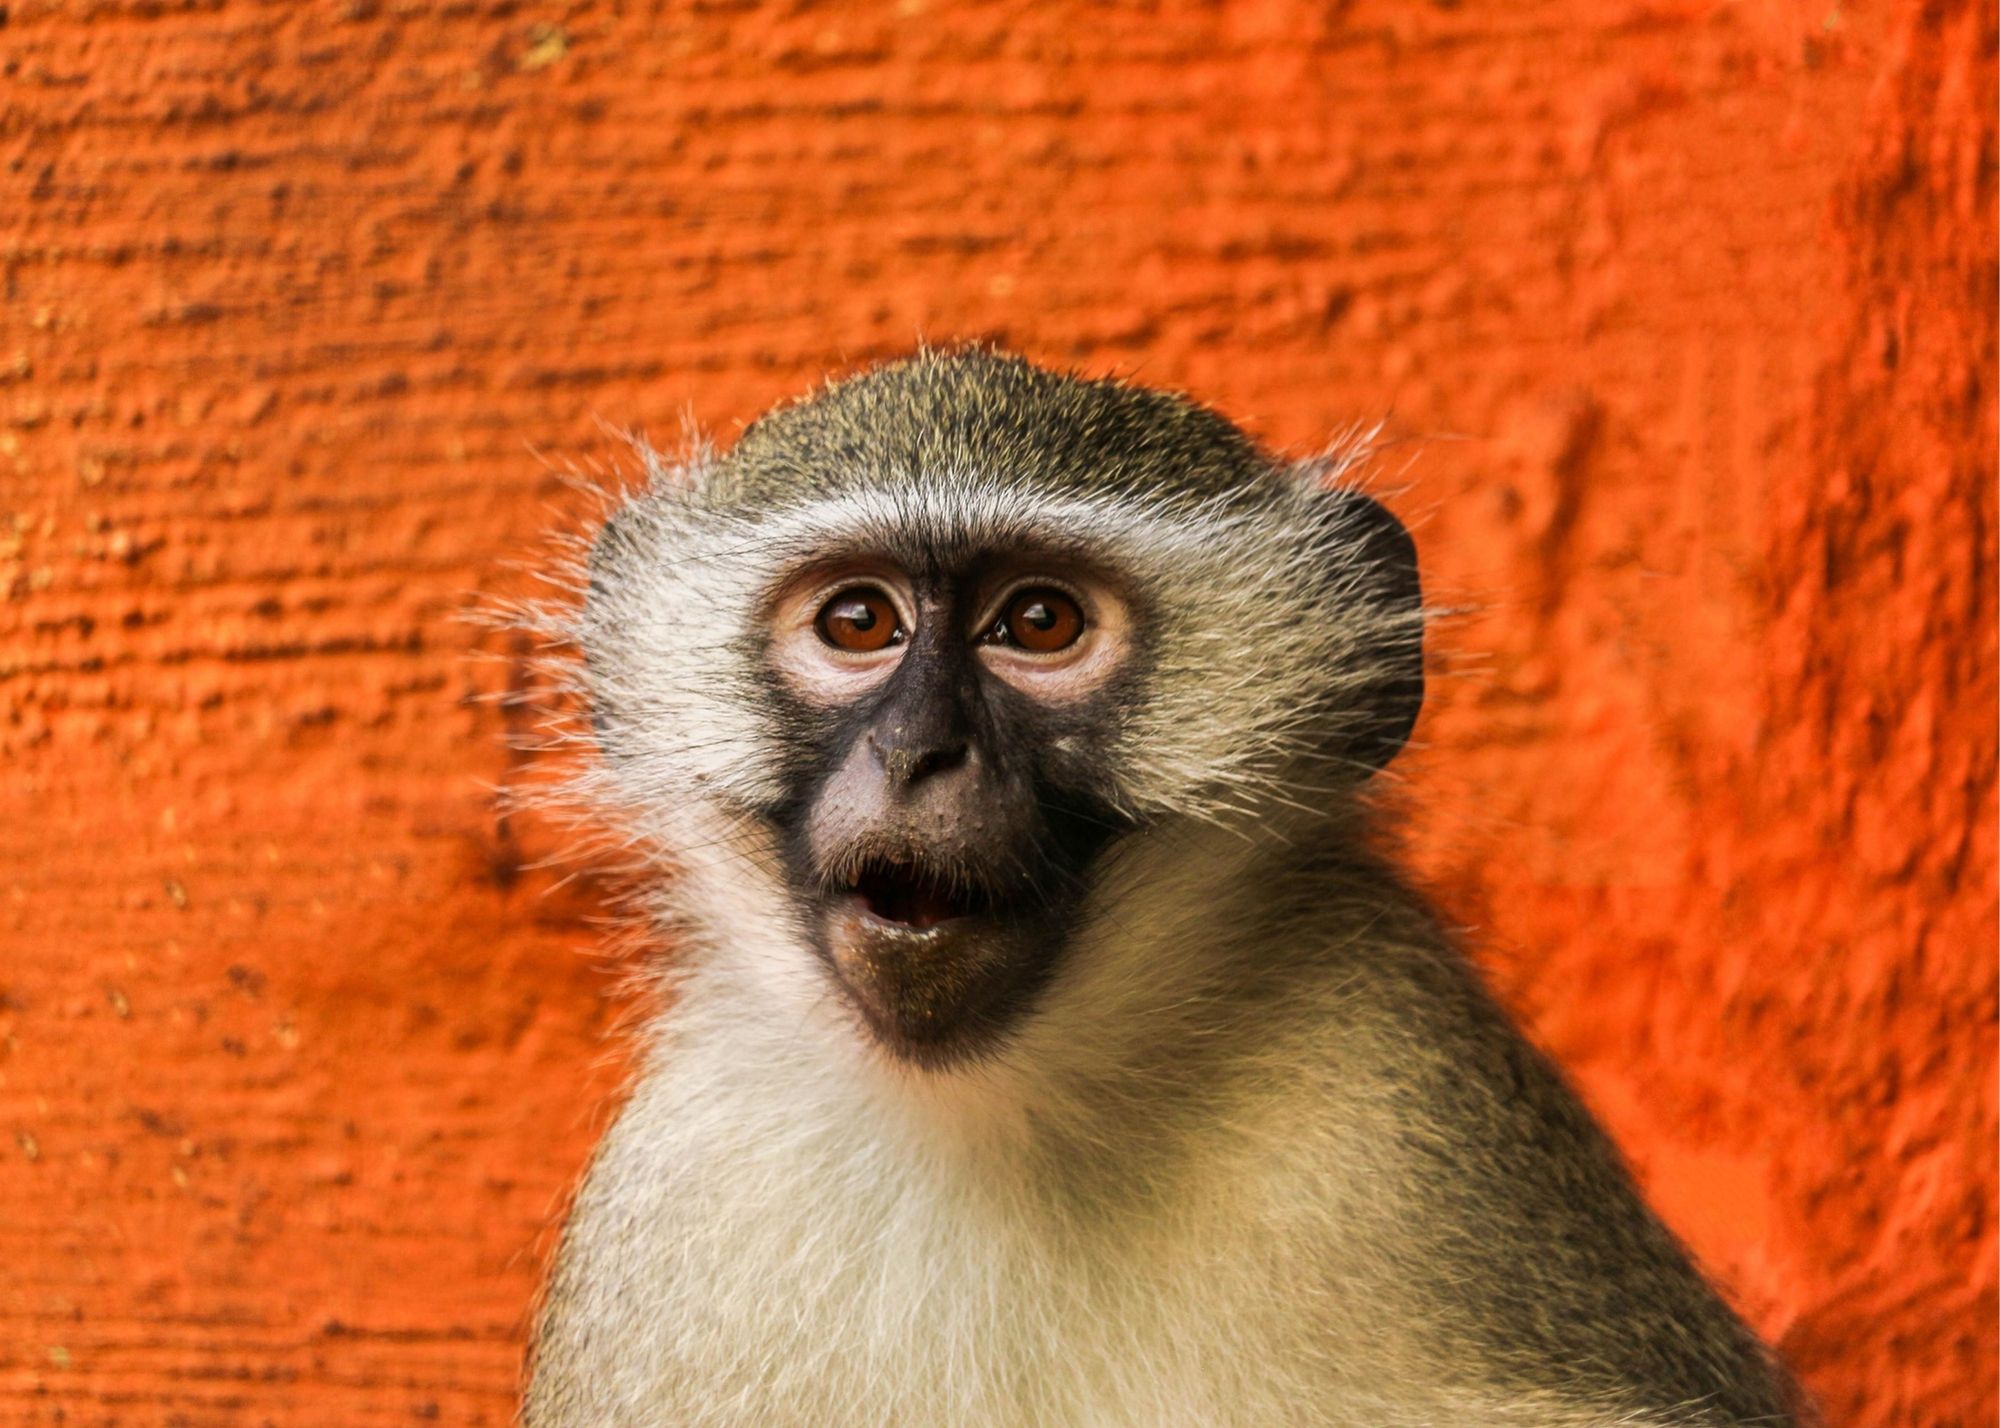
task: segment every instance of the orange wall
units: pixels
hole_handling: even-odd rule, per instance
[[[144,3],[13,1],[0,31],[0,1425],[504,1423],[549,1225],[619,1078],[591,887],[528,867],[559,835],[497,814],[487,786],[515,780],[498,710],[466,700],[519,677],[506,643],[457,622],[573,503],[544,464],[605,456],[599,417],[672,439],[685,409],[722,432],[831,366],[947,336],[995,335],[1042,358],[1189,388],[1291,448],[1388,412],[1432,591],[1470,612],[1441,631],[1438,691],[1407,774],[1414,855],[1505,994],[1579,1077],[1668,1213],[1844,1425],[1991,1423],[1995,1406],[1994,5],[1682,0],[1111,6]]]

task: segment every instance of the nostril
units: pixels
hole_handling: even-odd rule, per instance
[[[926,747],[921,744],[907,744],[883,740],[872,734],[867,739],[892,783],[904,785],[912,784],[932,775],[949,771],[966,763],[970,752],[969,742],[963,740]]]
[[[967,743],[961,742],[918,753],[912,761],[909,781],[913,782],[930,775],[947,771],[960,766],[966,762],[968,751]]]

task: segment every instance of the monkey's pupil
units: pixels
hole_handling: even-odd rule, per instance
[[[857,601],[843,606],[835,611],[835,618],[844,620],[860,631],[865,632],[873,628],[877,621],[877,614],[865,603]]]
[[[1040,630],[1046,631],[1052,629],[1057,622],[1057,615],[1044,603],[1037,601],[1024,607],[1021,613],[1024,620]]]

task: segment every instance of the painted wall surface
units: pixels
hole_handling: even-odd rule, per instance
[[[504,1424],[550,1225],[618,1086],[616,968],[596,954],[598,891],[537,866],[561,835],[497,813],[493,789],[524,776],[491,695],[521,678],[518,650],[460,621],[576,505],[551,468],[613,453],[599,419],[673,440],[685,412],[721,433],[830,368],[943,337],[995,336],[1043,359],[1190,389],[1293,451],[1386,415],[1394,503],[1417,527],[1430,590],[1462,613],[1438,630],[1436,694],[1402,774],[1413,857],[1503,994],[1579,1079],[1670,1218],[1843,1425],[1987,1424],[1995,1419],[1995,15],[1991,0],[1534,0],[1530,3],[828,5],[14,0],[0,7],[0,1424]]]

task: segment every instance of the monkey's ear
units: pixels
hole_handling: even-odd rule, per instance
[[[600,601],[607,598],[614,583],[622,576],[629,576],[642,559],[639,547],[642,531],[637,503],[628,501],[610,510],[590,542],[586,565],[587,580],[586,595],[589,601]]]
[[[602,754],[615,761],[620,753],[617,681],[609,676],[606,646],[618,643],[626,618],[618,592],[631,590],[635,575],[645,568],[645,519],[636,502],[629,501],[610,511],[592,540],[585,562],[586,582],[578,642],[583,657],[590,718]]]
[[[1340,581],[1351,617],[1357,619],[1363,632],[1353,668],[1361,683],[1340,702],[1357,720],[1343,755],[1372,772],[1384,767],[1405,744],[1420,711],[1425,691],[1422,639],[1424,618],[1416,548],[1408,530],[1384,505],[1355,490],[1332,490],[1323,495],[1337,508],[1327,527],[1339,549],[1329,552],[1341,571],[1357,573]]]

